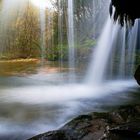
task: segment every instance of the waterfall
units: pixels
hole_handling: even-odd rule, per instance
[[[52,53],[54,53],[52,49],[53,47],[53,42],[54,44],[53,40],[54,42],[53,35],[53,13],[47,11],[48,13],[46,22],[46,26],[47,32],[46,30],[47,37],[46,35],[47,40],[46,47],[46,51],[47,53],[45,54],[50,54],[50,52],[53,56],[54,54]],[[48,58],[50,57],[48,56],[47,56]]]
[[[68,40],[69,52],[68,56],[69,54],[69,59],[68,57],[69,61],[70,77],[70,81],[75,79],[75,69],[74,71],[75,65],[75,53],[74,38],[74,7],[73,0],[68,0]]]
[[[135,68],[135,56],[137,43],[138,29],[138,19],[135,23],[134,27],[128,27],[126,24],[124,27],[120,27],[118,34],[116,37],[116,42],[113,56],[112,58],[114,62],[113,66],[112,66],[115,70],[114,69],[115,73],[114,74],[116,79],[129,79],[133,77]]]
[[[126,43],[126,25],[124,25],[124,29],[123,27],[121,35],[122,37],[122,44],[120,46],[120,57],[119,55],[120,60],[118,61],[120,61],[119,68],[119,76],[118,74],[119,78],[124,78],[125,74],[125,62],[126,64],[125,59],[126,53],[126,49],[125,49],[127,44]]]
[[[41,35],[41,65],[44,65],[45,61],[46,51],[46,41],[45,36],[46,38],[45,34],[46,36],[46,19],[45,21],[46,18],[45,9],[40,9],[40,21]]]
[[[135,57],[136,51],[138,40],[138,20],[137,20],[134,27],[133,26],[132,30],[129,31],[128,40],[128,56],[127,60],[129,65],[128,66],[128,72],[130,75],[130,77],[132,77],[134,73],[135,67],[135,62],[136,58]]]
[[[117,23],[115,24],[109,17],[104,28],[100,38],[99,37],[98,43],[95,49],[93,49],[93,54],[91,60],[92,60],[90,64],[86,79],[87,83],[93,85],[101,84],[104,80],[113,80],[114,78],[124,80],[122,79],[127,79],[133,76],[133,73],[135,65],[135,54],[137,42],[138,28],[138,22],[137,20],[134,26],[135,27],[130,27],[126,26],[122,27]]]
[[[107,21],[107,22],[104,28],[101,36],[96,47],[96,50],[93,51],[92,61],[89,68],[87,79],[88,83],[93,84],[98,84],[102,82],[104,78],[105,70],[107,69],[107,65],[109,60],[108,60],[111,53],[113,41],[115,40],[115,37],[118,31],[118,27],[117,25],[113,25],[113,23],[109,17]]]
[[[32,4],[33,5],[39,10],[40,16],[39,14],[40,20],[40,33],[41,31],[40,40],[41,56],[41,65],[43,66],[45,63],[47,57],[48,57],[49,60],[49,56],[46,55],[48,54],[46,53],[53,55],[53,51],[49,48],[53,48],[52,44],[54,43],[53,34],[53,13],[54,9],[53,4],[52,5],[53,0],[47,0],[49,1],[43,0],[39,0],[41,1],[35,0],[30,0]]]
[[[63,7],[62,2],[61,0],[58,0],[58,40],[60,52],[59,50],[59,55],[60,59],[59,57],[60,66],[60,70],[61,72],[61,68],[63,67],[63,11],[64,13],[63,9],[64,11]]]

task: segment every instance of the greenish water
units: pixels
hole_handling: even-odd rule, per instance
[[[37,134],[41,133],[58,128],[68,121],[80,114],[87,113],[93,111],[106,111],[123,104],[132,104],[139,103],[140,96],[139,94],[140,90],[135,81],[134,80],[124,81],[109,81],[98,87],[93,87],[81,82],[84,78],[84,74],[83,74],[85,70],[82,65],[79,69],[76,69],[76,76],[77,82],[73,82],[69,83],[69,74],[67,64],[60,68],[59,63],[55,62],[48,62],[43,66],[41,68],[39,63],[31,62],[25,62],[9,63],[0,63],[0,139],[5,140],[24,140]]]

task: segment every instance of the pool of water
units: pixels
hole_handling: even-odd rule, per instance
[[[83,82],[81,82],[84,77],[82,73],[77,70],[77,82],[69,82],[69,73],[66,67],[60,69],[57,64],[51,63],[47,64],[43,67],[41,67],[37,64],[28,64],[24,63],[16,64],[3,64],[2,69],[0,73],[1,77],[0,78],[0,139],[19,140],[24,140],[40,133],[59,128],[63,125],[68,121],[80,114],[87,113],[93,111],[106,111],[111,109],[114,107],[125,104],[135,103],[139,102],[140,97],[139,94],[139,88],[134,80],[116,81],[108,81],[101,85],[88,85]]]

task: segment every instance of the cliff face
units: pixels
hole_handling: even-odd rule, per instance
[[[139,2],[139,0],[132,0],[134,1],[130,0],[132,1],[128,0],[112,0],[110,6],[110,13],[112,16],[112,11],[113,7],[115,7],[114,20],[116,21],[118,19],[121,25],[124,25],[124,21],[126,21],[133,25],[135,21],[135,19],[140,18]]]

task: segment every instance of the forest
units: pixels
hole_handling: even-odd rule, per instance
[[[24,11],[14,10],[10,11],[10,16],[16,18],[6,23],[3,20],[0,24],[0,30],[1,34],[0,41],[1,49],[0,54],[1,52],[0,58],[4,60],[24,58],[23,59],[31,58],[35,58],[39,59],[41,56],[41,35],[40,10],[29,1],[24,7]],[[67,9],[68,5],[67,1],[64,0],[52,1],[53,10],[45,9],[45,45],[46,43],[45,50],[45,57],[47,60],[54,61],[62,59],[67,61],[68,57],[68,20]],[[75,33],[74,40],[75,48],[79,57],[87,57],[88,53],[90,52],[91,48],[96,42],[101,27],[103,23],[97,28],[93,27],[93,22],[98,22],[94,24],[98,24],[99,16],[101,20],[104,13],[99,12],[104,8],[104,0],[100,1],[95,1],[97,6],[95,10],[92,5],[93,5],[91,0],[85,1],[81,0],[79,1],[74,1],[74,29]],[[93,35],[94,30],[97,30],[95,34]],[[5,14],[3,10],[0,14]],[[1,8],[2,6],[2,0],[1,2]]]

